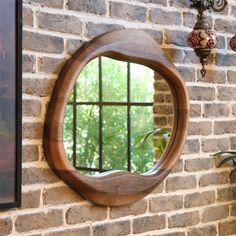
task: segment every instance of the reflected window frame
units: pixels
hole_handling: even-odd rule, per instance
[[[98,68],[99,92],[98,101],[96,102],[81,101],[77,101],[78,97],[76,85],[79,83],[79,77],[68,102],[67,106],[72,106],[73,112],[73,123],[72,128],[73,126],[72,134],[73,146],[72,161],[71,161],[73,165],[76,169],[81,171],[90,173],[95,172],[100,173],[112,170],[113,169],[108,169],[104,168],[103,141],[102,143],[103,137],[103,114],[102,109],[104,106],[109,107],[114,106],[127,107],[127,167],[126,171],[132,171],[132,158],[131,154],[132,152],[131,121],[131,108],[135,106],[136,107],[154,107],[154,97],[152,102],[132,102],[131,93],[131,64],[133,63],[128,62],[124,62],[127,66],[127,73],[126,77],[127,81],[127,100],[123,102],[108,101],[104,101],[103,96],[103,77],[102,58],[108,58],[106,57],[98,57]],[[76,139],[77,133],[75,128],[77,125],[77,118],[76,111],[79,106],[90,106],[95,105],[99,107],[99,140],[98,139],[99,147],[99,162],[98,167],[86,167],[78,165],[77,160],[77,152],[76,148],[77,138]],[[153,72],[153,92],[154,90],[154,70]],[[107,57],[112,60],[114,59]]]

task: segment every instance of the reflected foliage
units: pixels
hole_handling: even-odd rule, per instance
[[[150,169],[154,165],[155,159],[155,149],[152,142],[149,140],[147,141],[145,146],[140,145],[138,141],[147,131],[155,129],[154,128],[153,108],[151,107],[132,107],[131,110],[131,120],[132,146],[131,150],[132,162],[132,170],[136,172],[140,172],[143,173]]]
[[[95,59],[88,64],[81,73],[76,83],[76,92],[71,95],[65,114],[64,125],[64,146],[69,159],[75,166],[80,167],[93,168],[99,170],[99,140],[102,139],[102,171],[111,170],[128,170],[128,120],[128,112],[130,117],[130,143],[131,171],[141,173],[148,171],[155,162],[155,148],[151,139],[146,140],[145,145],[137,145],[139,138],[151,130],[155,130],[153,110],[154,85],[154,74],[152,70],[141,65],[133,64],[129,66],[127,62],[123,62],[104,57],[102,57],[99,71],[99,58]],[[103,106],[98,102],[112,102],[116,103],[125,102],[147,102],[152,104],[148,106],[131,106],[130,111],[127,104]],[[76,157],[73,163],[73,142],[77,143],[76,144]],[[76,139],[73,141],[73,133],[74,125],[76,125]],[[102,133],[99,137],[99,121],[102,126]],[[82,173],[93,174],[97,172],[93,170]],[[75,112],[73,108],[73,101],[77,103]],[[128,73],[130,76],[130,89],[128,85]],[[73,120],[73,114],[76,114],[76,120]],[[99,77],[103,84],[99,84]],[[89,102],[91,104],[83,104]],[[128,87],[130,92],[128,94]],[[99,98],[99,91],[101,95]]]
[[[103,159],[104,168],[108,170],[127,170],[127,108],[123,106],[107,106],[103,108]]]
[[[98,101],[99,91],[99,78],[98,80],[99,69],[98,58],[93,60],[92,60],[83,70],[80,75],[79,78],[76,83],[76,101],[79,102],[86,102],[90,101],[93,102]],[[72,100],[73,98],[73,92],[71,98]]]
[[[103,80],[102,81],[102,85],[103,101],[108,102],[126,102],[127,100],[127,64],[128,63],[110,59],[103,56],[102,61],[102,76]]]

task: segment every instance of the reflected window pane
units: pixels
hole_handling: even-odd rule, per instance
[[[102,115],[103,113],[103,168],[109,170],[127,170],[127,107],[123,107],[113,106],[105,107],[104,105]]]
[[[73,91],[70,95],[69,100],[69,102],[73,102],[74,98],[74,89]]]
[[[67,156],[70,162],[73,163],[73,106],[69,105],[68,104],[65,112],[64,123],[63,139],[64,137],[64,145]]]
[[[99,100],[99,62],[98,57],[87,64],[79,76],[76,83],[76,101],[79,102],[95,102]]]
[[[149,137],[145,139],[146,138],[148,133],[154,130],[154,126],[153,109],[152,107],[132,107],[131,110],[131,161],[132,171],[135,172],[143,173],[149,170],[153,166],[155,158],[155,150],[153,142],[152,136]]]
[[[127,62],[125,62],[119,61],[104,57],[102,57],[102,77],[103,97],[103,101],[116,102],[126,102],[127,100]]]
[[[99,172],[91,171],[87,170],[89,171],[80,170],[80,173],[86,175],[91,175],[92,176],[99,175]]]
[[[82,167],[94,168],[98,168],[99,158],[99,106],[90,105],[88,106],[77,106],[76,138],[76,165]]]
[[[65,148],[69,159],[82,173],[95,175],[102,171],[113,170],[127,170],[129,161],[131,164],[131,172],[143,173],[151,169],[164,152],[171,128],[171,124],[173,115],[171,94],[167,83],[157,73],[154,79],[154,72],[147,67],[138,64],[118,61],[105,57],[91,61],[85,68],[76,83],[76,93],[72,91],[66,111],[64,129]],[[73,108],[76,107],[75,127],[73,127]],[[157,128],[166,129],[162,133],[154,134]],[[128,138],[130,138],[130,153],[128,153]],[[76,126],[76,137],[73,138],[73,130]],[[73,156],[76,156],[75,164],[73,161]],[[76,96],[76,103],[74,103],[74,96]],[[74,148],[77,151],[73,154]],[[114,104],[119,102],[123,104]],[[130,112],[128,117],[128,108]],[[99,131],[101,131],[101,138],[100,136]]]
[[[153,70],[145,66],[137,64],[131,63],[130,66],[130,70],[131,90],[131,101],[134,102],[153,102],[154,90],[154,74]]]

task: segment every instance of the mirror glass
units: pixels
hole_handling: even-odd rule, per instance
[[[69,160],[81,173],[88,175],[96,175],[102,172],[113,170],[126,170],[138,173],[144,173],[151,169],[158,161],[163,154],[167,146],[171,134],[173,117],[173,108],[171,91],[166,81],[158,74],[149,68],[138,64],[120,61],[105,57],[99,57],[88,63],[79,76],[77,80],[68,102],[65,114],[64,123],[64,147]]]

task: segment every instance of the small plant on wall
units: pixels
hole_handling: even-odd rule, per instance
[[[170,132],[168,129],[164,128],[155,128],[155,129],[148,132],[139,136],[136,141],[136,145],[141,146],[143,150],[145,149],[145,145],[147,145],[150,140],[152,144],[150,145],[153,145],[156,151],[155,155],[155,159],[157,160],[161,157],[165,150],[167,146],[170,136]]]
[[[234,178],[233,177],[236,173],[236,151],[220,151],[222,152],[218,152],[214,154],[213,155],[213,156],[218,158],[222,158],[223,159],[219,162],[218,167],[220,167],[224,164],[227,163],[232,164],[233,168],[233,169],[230,175],[230,178]]]

